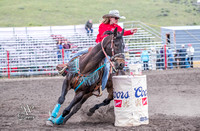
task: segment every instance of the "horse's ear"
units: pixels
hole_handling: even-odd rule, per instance
[[[113,34],[114,32],[114,37],[118,36],[117,35],[117,27],[115,28]]]
[[[121,33],[121,36],[123,36],[124,32],[124,28]]]

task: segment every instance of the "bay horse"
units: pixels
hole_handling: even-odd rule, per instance
[[[58,125],[66,123],[68,119],[80,109],[82,105],[90,96],[94,95],[92,92],[98,88],[100,85],[101,87],[101,82],[103,74],[103,67],[105,66],[104,59],[106,56],[109,61],[111,65],[111,67],[118,72],[114,74],[121,74],[119,73],[125,74],[121,71],[117,71],[118,68],[118,70],[122,70],[125,64],[124,59],[124,54],[123,56],[125,46],[123,42],[123,40],[124,28],[121,33],[117,32],[117,27],[113,32],[111,31],[107,31],[103,34],[109,35],[103,39],[100,43],[95,46],[87,53],[83,55],[73,59],[68,63],[68,67],[67,70],[68,72],[62,86],[62,90],[61,95],[58,100],[58,103],[53,110],[51,115],[46,122],[46,125],[51,126],[53,126],[53,124],[57,124]],[[107,98],[101,103],[96,105],[92,108],[89,111],[87,115],[91,116],[95,111],[97,109],[101,106],[104,106],[109,104],[112,99],[113,101],[113,93],[112,76],[113,74],[111,73],[108,80],[106,87],[109,94]],[[64,101],[67,93],[70,89],[74,89],[75,91],[75,95],[69,106],[65,108],[61,115],[57,118],[56,118],[60,108]],[[112,57],[109,60],[108,56]]]

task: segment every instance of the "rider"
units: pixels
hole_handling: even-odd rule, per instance
[[[104,35],[104,32],[107,31],[114,31],[114,30],[117,26],[117,31],[120,32],[123,30],[117,23],[120,18],[125,19],[125,17],[119,15],[119,11],[117,10],[112,10],[108,12],[110,13],[105,15],[101,18],[103,18],[102,22],[99,26],[99,34],[98,34],[96,39],[96,43],[100,43],[103,39],[103,38],[107,36],[108,35]],[[107,63],[106,65],[104,69],[104,72],[102,80],[102,86],[100,86],[99,91],[94,91],[93,94],[99,96],[103,95],[102,94],[102,90],[104,90],[108,79],[109,71],[110,67],[110,63],[108,63],[107,64],[108,61],[106,57],[103,63]],[[124,30],[124,36],[129,35],[131,35],[137,32],[137,29],[134,28],[129,30]],[[84,49],[75,54],[72,58],[73,60],[73,58],[86,53],[88,52],[88,49]]]

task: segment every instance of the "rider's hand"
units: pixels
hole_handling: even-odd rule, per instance
[[[131,28],[131,33],[136,33],[137,32],[137,28],[133,28],[132,30]]]

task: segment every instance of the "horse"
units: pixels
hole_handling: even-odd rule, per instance
[[[122,70],[125,65],[124,58],[124,54],[123,56],[125,46],[123,40],[124,28],[121,33],[117,32],[117,28],[115,28],[113,32],[111,31],[107,31],[103,34],[108,35],[100,43],[95,46],[87,53],[81,56],[75,58],[70,61],[67,66],[69,67],[66,69],[68,72],[63,82],[61,95],[58,99],[58,103],[53,110],[51,115],[46,122],[46,125],[50,126],[57,125],[65,124],[69,118],[73,115],[80,109],[82,105],[87,99],[93,95],[93,91],[98,89],[99,86],[101,86],[101,81],[103,74],[103,67],[105,66],[104,59],[106,56],[108,60],[109,59],[111,70],[113,69],[114,75],[125,74]],[[99,107],[103,106],[108,105],[113,98],[113,92],[112,77],[113,73],[110,73],[106,87],[109,94],[107,98],[101,103],[96,105],[90,109],[87,115],[91,116]],[[69,106],[65,108],[61,115],[57,118],[56,118],[61,106],[65,99],[66,93],[71,89],[75,89],[75,95]],[[110,60],[108,56],[111,56]]]

